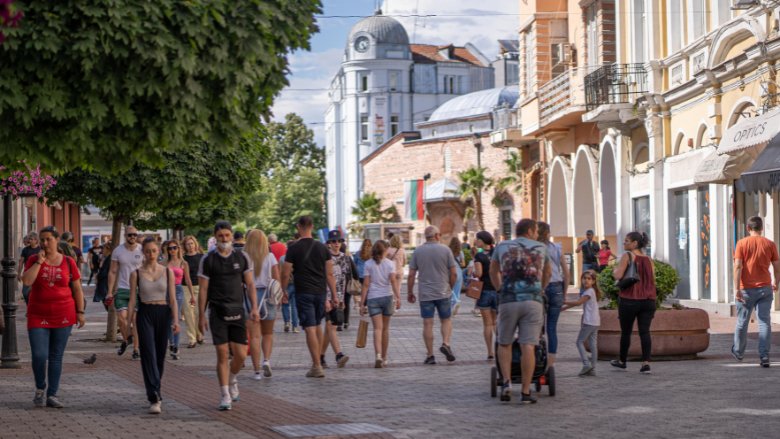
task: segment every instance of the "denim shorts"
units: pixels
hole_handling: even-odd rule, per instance
[[[451,298],[447,297],[447,298],[429,301],[420,301],[421,318],[425,319],[434,317],[435,310],[441,320],[448,319],[451,317],[452,304],[451,303]]]
[[[296,291],[296,295],[295,299],[299,318],[300,326],[304,328],[318,326],[321,324],[325,314],[325,306],[327,295],[325,292],[321,293],[304,293]]]
[[[394,312],[393,300],[393,296],[391,294],[390,296],[374,297],[376,298],[367,299],[366,304],[368,310],[369,316],[373,317],[374,316],[380,314],[384,316],[392,316]]]
[[[491,309],[497,312],[498,306],[498,296],[496,291],[492,290],[483,290],[479,298],[476,303],[476,306],[481,309]]]

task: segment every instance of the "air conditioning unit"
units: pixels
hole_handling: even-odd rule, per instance
[[[749,9],[760,4],[760,0],[734,0],[734,5],[730,8],[733,10],[742,10]]]
[[[553,66],[562,65],[567,65],[571,63],[573,58],[572,53],[572,48],[570,43],[557,43],[552,45],[551,58]]]

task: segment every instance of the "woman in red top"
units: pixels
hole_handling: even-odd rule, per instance
[[[619,300],[618,313],[621,329],[620,352],[620,360],[611,360],[611,366],[625,369],[635,319],[637,321],[642,350],[642,359],[643,363],[640,369],[641,373],[650,373],[650,366],[651,342],[650,327],[656,308],[656,294],[655,273],[652,259],[644,254],[641,250],[649,244],[649,239],[645,233],[635,232],[630,232],[624,240],[624,253],[613,272],[615,280],[622,279],[625,274],[631,259],[635,261],[639,280],[630,287],[619,292]]]
[[[53,226],[47,226],[39,232],[41,252],[27,259],[22,279],[24,286],[31,286],[27,311],[28,332],[32,356],[32,364],[36,385],[35,397],[33,401],[36,407],[46,406],[61,409],[64,405],[58,400],[57,395],[62,368],[62,359],[73,325],[78,324],[79,329],[85,325],[83,293],[81,287],[79,271],[73,258],[58,253],[59,234]],[[48,390],[46,385],[47,371],[48,360]],[[44,391],[47,397],[44,404]]]

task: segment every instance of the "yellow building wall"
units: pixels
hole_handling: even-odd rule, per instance
[[[708,127],[714,125],[714,119],[707,118],[708,108],[713,102],[712,100],[706,100],[671,117],[670,124],[670,132],[668,150],[671,154],[686,152],[693,148],[688,146],[689,139],[692,139],[694,147],[698,132],[702,122],[706,123]],[[681,130],[684,134],[684,138],[678,152],[675,149],[678,135]],[[709,143],[709,139],[705,138],[703,142],[704,146]]]

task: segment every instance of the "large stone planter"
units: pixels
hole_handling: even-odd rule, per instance
[[[651,355],[655,359],[682,359],[695,358],[697,354],[706,350],[709,345],[709,317],[706,311],[699,309],[664,309],[657,310],[651,325],[652,347]],[[599,359],[606,360],[616,359],[619,355],[620,341],[620,327],[617,310],[608,310],[600,309],[601,324],[598,335],[598,343]],[[641,358],[641,345],[636,324],[635,322],[629,353],[629,358]]]

